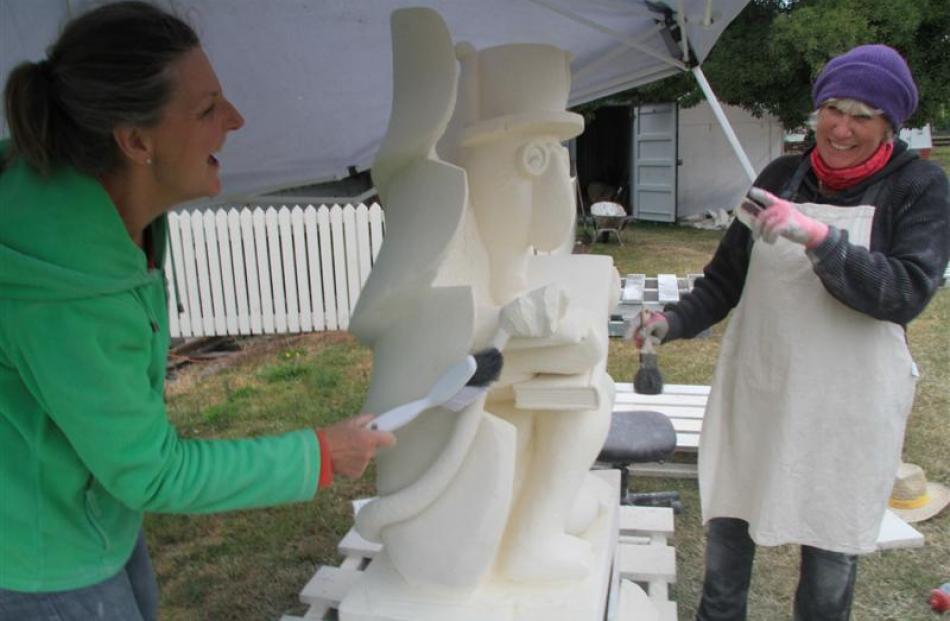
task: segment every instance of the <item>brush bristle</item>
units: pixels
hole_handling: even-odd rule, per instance
[[[654,354],[640,354],[639,358],[640,366],[634,378],[634,390],[639,394],[656,395],[662,393],[663,387],[663,378],[657,366],[657,356]]]
[[[492,347],[473,354],[477,367],[475,372],[467,383],[467,386],[486,386],[499,378],[503,363],[503,357],[500,351],[496,348]]]

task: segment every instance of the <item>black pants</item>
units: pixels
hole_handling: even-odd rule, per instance
[[[747,614],[747,598],[756,546],[748,534],[748,522],[732,518],[715,518],[708,521],[706,552],[706,565],[702,597],[696,617],[697,621],[745,621]],[[842,554],[804,545],[801,548],[801,561],[800,576],[794,603],[794,621],[847,621],[850,616],[858,559],[856,555]]]

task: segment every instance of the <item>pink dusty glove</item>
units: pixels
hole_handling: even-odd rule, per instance
[[[669,328],[669,323],[667,318],[662,312],[645,309],[641,313],[641,323],[636,329],[633,336],[635,345],[638,350],[642,349],[647,338],[650,338],[650,343],[654,348],[659,345],[668,332]]]
[[[761,238],[768,243],[774,243],[780,235],[809,249],[818,246],[828,236],[828,225],[803,214],[794,203],[781,199],[764,190],[757,188],[752,188],[749,193],[750,197],[766,208],[755,217],[752,228],[754,236]]]

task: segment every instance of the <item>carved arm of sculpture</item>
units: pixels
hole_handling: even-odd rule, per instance
[[[505,352],[506,362],[500,383],[507,384],[526,379],[537,373],[575,374],[589,370],[607,355],[604,347],[594,328],[596,319],[589,311],[572,304],[564,288],[556,284],[547,284],[516,298],[500,309],[497,331],[491,345]]]

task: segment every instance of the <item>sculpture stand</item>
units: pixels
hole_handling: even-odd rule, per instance
[[[535,584],[514,584],[510,581],[489,578],[472,593],[460,598],[453,591],[428,587],[415,588],[405,582],[383,557],[371,563],[360,580],[350,589],[339,608],[341,621],[482,621],[489,619],[500,621],[576,621],[602,619],[617,528],[616,490],[599,478],[589,474],[586,484],[590,485],[605,509],[583,537],[593,548],[596,565],[585,580]]]
[[[588,477],[608,508],[583,537],[595,548],[597,565],[586,580],[539,585],[514,586],[489,579],[477,590],[461,601],[450,592],[411,587],[402,580],[379,553],[381,546],[364,540],[351,530],[340,543],[339,552],[347,557],[340,567],[321,566],[300,594],[300,600],[311,607],[303,617],[284,617],[283,621],[338,619],[344,621],[556,621],[675,621],[677,604],[668,600],[668,588],[675,580],[675,551],[666,541],[673,533],[673,513],[669,508],[619,506],[619,470],[593,470]]]

